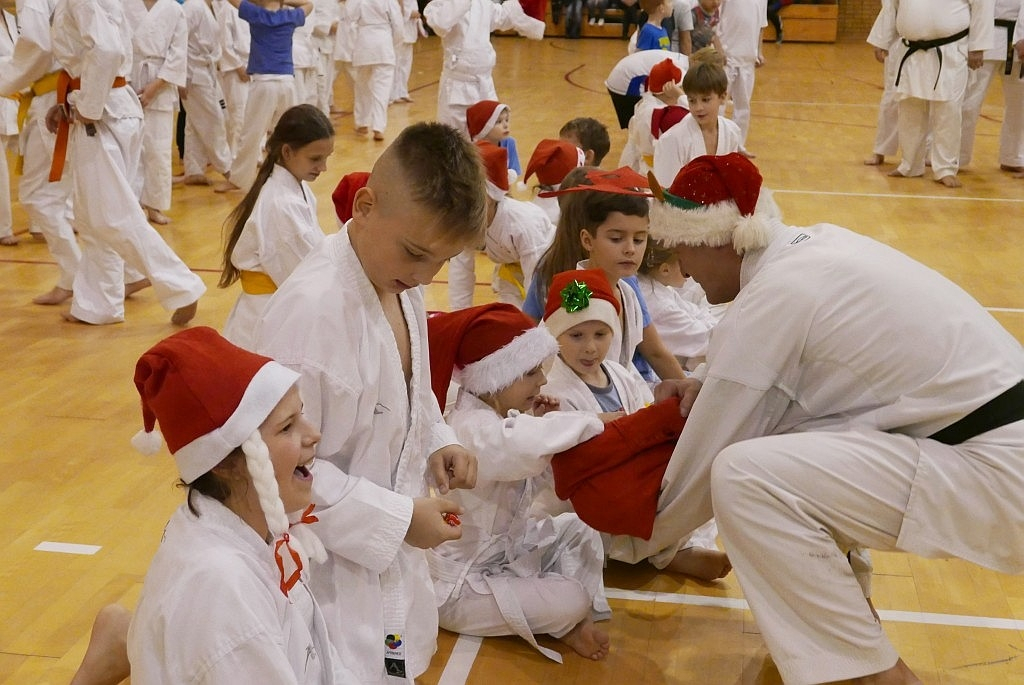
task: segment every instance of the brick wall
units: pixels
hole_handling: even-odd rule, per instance
[[[877,16],[881,6],[881,0],[839,0],[838,41],[863,41],[867,36]]]

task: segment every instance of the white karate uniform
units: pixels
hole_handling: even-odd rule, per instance
[[[295,99],[295,104],[317,104],[317,74],[319,66],[319,54],[314,41],[315,9],[307,17],[306,21],[303,25],[296,28],[293,38],[293,51]]]
[[[633,539],[635,555],[642,557],[696,526],[714,510],[729,557],[775,663],[787,683],[831,682],[882,671],[895,663],[897,655],[871,613],[845,556],[852,546],[905,551],[929,557],[959,557],[1005,573],[1024,572],[1024,513],[1018,499],[1024,485],[1024,420],[989,431],[953,446],[927,438],[1024,379],[1024,355],[1017,341],[968,294],[942,276],[881,243],[829,224],[794,229],[773,221],[769,247],[744,254],[739,293],[712,334],[702,388],[666,472],[654,532],[649,543]],[[779,328],[778,312],[786,311],[786,326]]]
[[[745,146],[750,124],[750,106],[755,79],[756,63],[761,53],[761,31],[767,24],[767,0],[723,0],[720,12],[719,37],[727,58],[726,69],[729,91],[733,103],[732,118],[741,129],[741,149]]]
[[[709,154],[722,155],[739,151],[743,145],[743,135],[737,123],[722,116],[718,116],[718,138],[716,151],[708,153],[698,121],[688,113],[682,120],[660,136],[654,143],[654,165],[653,170],[657,181],[666,188],[670,186],[681,168],[697,157]]]
[[[402,11],[396,0],[348,0],[347,16],[353,27],[354,37],[352,60],[354,95],[354,123],[357,128],[365,127],[375,132],[385,132],[387,123],[387,111],[394,77],[395,61],[394,39],[402,33]]]
[[[876,135],[872,153],[891,157],[898,152],[898,113],[899,107],[895,84],[898,62],[892,55],[896,50],[895,43],[899,42],[898,38],[894,41],[891,33],[886,34],[885,28],[884,9],[877,16],[866,42],[874,47],[887,51],[888,55],[884,61],[883,74],[883,94],[879,104]],[[882,0],[883,6],[891,0]]]
[[[187,73],[189,29],[183,9],[175,0],[158,0],[148,9],[143,0],[125,0],[124,9],[132,34],[133,56],[130,82],[136,93],[141,93],[154,79],[163,79],[166,83],[144,109],[141,174],[141,201],[143,205],[162,211],[171,207],[171,152],[174,134],[174,113],[177,108],[178,96],[177,88],[186,86]]]
[[[995,26],[993,46],[985,51],[983,67],[970,71],[962,107],[961,142],[959,161],[960,168],[969,164],[972,158],[976,126],[987,91],[994,76],[998,73],[1002,84],[1004,108],[1000,137],[999,160],[1000,165],[1012,167],[1024,167],[1024,79],[1020,78],[1021,61],[1016,58],[1016,50],[1012,51],[1011,73],[1005,73],[1007,50],[1007,43],[1014,45],[1013,35],[1007,27]],[[998,19],[1015,21],[1018,29],[1024,20],[1024,4],[1019,0],[995,0],[994,17]]]
[[[316,77],[316,105],[325,115],[329,115],[333,105],[333,84],[335,75],[334,56],[335,35],[332,30],[337,30],[339,18],[339,0],[314,0],[314,9],[311,15],[313,22],[313,43],[316,53],[317,64]]]
[[[307,183],[297,179],[281,165],[276,165],[260,192],[258,198],[231,254],[231,262],[237,269],[264,273],[278,285],[282,284],[303,258],[324,239],[324,233],[318,222],[316,197]],[[255,349],[255,329],[272,294],[252,294],[241,292],[226,321],[223,331],[224,337],[244,349]]]
[[[0,237],[13,237],[13,221],[10,188],[10,176],[7,159],[7,149],[15,149],[18,135],[17,118],[18,103],[12,99],[0,97]],[[0,9],[0,72],[9,69],[18,33],[14,16]]]
[[[669,58],[684,74],[688,68],[688,57],[679,53],[661,50],[662,51],[642,51],[627,55],[618,61],[609,74],[605,82],[606,89],[620,95],[625,95],[634,79],[641,76],[647,76],[654,65]]]
[[[249,26],[238,17],[238,10],[226,0],[214,0],[213,7],[217,19],[221,43],[221,57],[218,63],[218,76],[226,106],[225,121],[229,149],[233,158],[237,153],[240,136],[245,120],[245,110],[249,89],[249,81],[240,76],[239,69],[244,73],[248,61],[250,46]]]
[[[204,0],[185,0],[183,7],[188,24],[188,82],[185,106],[187,112],[185,134],[184,172],[186,176],[203,175],[208,163],[218,172],[224,174],[230,171],[232,163],[232,154],[227,140],[226,105],[217,74],[217,65],[222,53],[221,33],[214,13]]]
[[[702,307],[686,299],[678,289],[661,283],[648,276],[642,274],[638,277],[651,320],[665,345],[684,365],[688,359],[705,357],[712,330],[720,317],[715,315],[707,306]]]
[[[414,0],[400,0],[400,7],[402,12],[401,31],[395,38],[394,46],[395,54],[395,72],[390,99],[393,102],[409,97],[408,89],[412,63],[414,46],[418,38],[422,23],[419,18],[412,18],[413,13],[418,13],[418,3]]]
[[[69,102],[84,118],[96,120],[95,135],[88,135],[85,125],[78,120],[71,125],[65,174],[72,175],[75,220],[83,246],[82,260],[75,278],[71,314],[82,321],[94,324],[116,323],[124,319],[124,271],[126,265],[148,277],[162,306],[169,312],[196,302],[206,289],[201,279],[187,268],[146,219],[130,181],[137,176],[141,150],[142,108],[134,91],[127,87],[111,87],[116,77],[126,77],[131,67],[132,49],[130,30],[120,0],[63,0],[55,9],[52,25],[52,53],[73,78],[81,78],[81,89],[69,94]]]
[[[961,103],[968,79],[967,52],[992,48],[994,32],[993,0],[894,0],[883,7],[876,26],[880,43],[894,46],[890,56],[899,66],[909,49],[899,38],[909,40],[932,40],[954,35],[964,29],[970,30],[967,37],[934,49],[920,50],[908,56],[899,75],[900,83],[896,87],[899,99],[899,141],[903,157],[896,171],[905,176],[921,176],[924,172],[927,134],[931,132],[931,161],[934,178],[938,179],[957,174],[961,129]],[[940,68],[939,51],[942,56]]]
[[[490,41],[490,33],[496,30],[513,30],[529,39],[541,40],[545,27],[544,23],[525,14],[518,0],[509,0],[500,4],[485,0],[432,0],[424,9],[424,15],[432,28],[441,38],[444,51],[444,64],[439,82],[437,120],[464,131],[466,125],[466,109],[481,100],[497,100],[492,75],[496,61],[496,54]]]
[[[534,477],[550,469],[550,456],[600,434],[605,426],[595,415],[579,412],[550,412],[539,418],[513,410],[505,419],[476,397],[462,390],[448,419],[461,443],[480,458],[476,488],[450,493],[462,506],[462,537],[427,551],[442,627],[457,633],[485,636],[517,634],[543,654],[561,663],[560,654],[537,644],[534,634],[565,635],[585,618],[608,619],[611,614],[603,588],[603,551],[600,535],[571,513],[552,517],[530,515]]]
[[[24,162],[18,189],[19,202],[28,213],[30,225],[39,227],[60,270],[56,286],[71,291],[81,257],[81,252],[68,218],[70,206],[71,184],[67,175],[60,181],[52,183],[48,180],[56,136],[46,129],[45,114],[56,102],[56,93],[52,91],[34,97],[21,131],[19,143]],[[61,69],[53,58],[50,31],[50,17],[58,0],[20,0],[18,4],[18,22],[21,31],[11,58],[0,71],[0,95],[8,95],[27,90],[38,80]]]
[[[282,591],[272,549],[252,528],[221,503],[196,492],[192,498],[198,517],[184,503],[172,516],[165,529],[164,536],[146,574],[144,586],[129,629],[127,644],[133,682],[166,685],[192,683],[266,683],[324,685],[356,682],[341,663],[328,638],[325,620],[307,584],[307,570],[286,597]]]
[[[645,92],[634,108],[634,113],[629,122],[627,140],[620,156],[619,167],[627,166],[645,176],[652,167],[655,141],[651,128],[653,110],[665,108],[666,104],[651,92]]]
[[[546,215],[553,226],[557,226],[560,216],[560,208],[557,197],[541,197],[538,195],[532,199],[533,204],[539,207]]]
[[[405,382],[395,339],[376,293],[353,250],[346,227],[328,237],[304,259],[273,296],[256,331],[257,350],[300,372],[305,415],[323,432],[316,454],[342,469],[334,478],[323,478],[315,468],[314,494],[320,523],[314,525],[330,556],[317,570],[311,583],[341,658],[365,683],[384,680],[385,636],[401,634],[408,680],[424,672],[436,647],[437,609],[424,552],[403,543],[412,515],[412,498],[427,496],[426,459],[433,452],[456,441],[452,430],[444,423],[430,387],[425,308],[421,291],[415,288],[399,295],[411,342],[412,384]]]

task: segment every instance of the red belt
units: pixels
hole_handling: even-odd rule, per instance
[[[70,120],[70,113],[67,107],[67,97],[70,92],[80,89],[81,83],[80,78],[72,78],[65,69],[58,74],[57,91],[57,103],[63,110],[64,114],[58,124],[54,153],[49,178],[50,183],[61,180],[66,157]],[[114,80],[111,87],[116,88],[127,86],[126,78],[118,76]]]

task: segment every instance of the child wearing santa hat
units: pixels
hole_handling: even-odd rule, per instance
[[[538,182],[537,188],[539,192],[558,190],[560,185],[570,171],[576,168],[584,166],[587,158],[583,149],[565,140],[544,139],[539,142],[531,156],[525,172],[524,181],[528,181],[534,174]],[[557,224],[560,213],[557,198],[535,196],[533,202],[544,210],[553,226]]]
[[[553,277],[545,309],[544,326],[558,342],[559,353],[550,369],[544,392],[560,398],[563,409],[574,409],[593,413],[617,424],[623,415],[635,415],[654,403],[655,397],[650,387],[633,367],[626,367],[606,357],[620,324],[619,314],[621,307],[604,273],[597,269],[565,271]],[[717,529],[712,519],[678,545],[649,559],[657,568],[685,574],[707,581],[724,577],[730,570],[728,559],[715,545]],[[651,498],[641,528],[649,536],[655,513],[656,495],[678,431],[666,450],[663,446],[658,464],[660,470],[651,483]],[[645,434],[651,432],[649,422],[642,418],[626,423],[625,430],[635,436],[635,440],[627,440],[627,446],[636,445],[638,450],[644,447]],[[607,445],[597,440],[577,447],[577,456],[582,450],[593,460],[613,459]],[[612,558],[618,558],[618,548],[623,542],[612,536],[606,539],[605,552]],[[542,501],[549,506],[555,501],[548,493],[542,493]],[[606,532],[619,532],[625,529],[601,527]],[[615,440],[614,434],[608,433],[606,440]]]
[[[610,616],[602,581],[603,552],[600,536],[572,513],[538,517],[530,512],[535,478],[548,469],[551,454],[569,448],[602,432],[604,423],[593,414],[559,411],[558,401],[539,392],[545,381],[544,365],[559,349],[555,339],[512,305],[494,303],[450,313],[434,314],[428,321],[432,387],[439,403],[443,407],[450,379],[460,383],[459,395],[446,419],[466,447],[480,455],[477,487],[450,495],[463,505],[463,537],[428,551],[442,628],[474,636],[518,635],[548,657],[561,662],[560,654],[537,644],[534,634],[552,634],[586,658],[601,659],[609,652],[608,636],[593,623]]]
[[[506,149],[508,157],[508,168],[510,172],[510,183],[515,181],[518,176],[522,174],[522,168],[518,154],[516,140],[510,135],[510,107],[506,104],[493,100],[482,100],[469,107],[466,112],[467,131],[472,142],[485,140]]]
[[[479,140],[476,144],[482,158],[487,175],[488,224],[485,232],[483,250],[495,265],[492,287],[500,301],[522,308],[526,290],[538,261],[554,236],[555,228],[543,211],[532,203],[508,197],[509,185],[506,151],[490,142]],[[477,250],[469,248],[449,262],[449,306],[452,311],[472,306],[475,283],[475,263]]]
[[[636,104],[628,126],[628,137],[619,161],[619,166],[627,166],[644,175],[654,166],[654,129],[660,134],[660,126],[652,127],[654,113],[671,105],[678,114],[680,105],[685,104],[681,85],[684,71],[671,59],[666,58],[653,66],[648,76],[646,90]]]

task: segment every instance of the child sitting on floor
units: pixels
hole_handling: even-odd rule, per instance
[[[543,139],[539,142],[529,160],[523,182],[529,181],[530,177],[536,175],[538,183],[537,191],[542,193],[557,190],[568,173],[585,164],[586,156],[582,149],[564,140]],[[557,225],[560,213],[557,197],[534,196],[533,203],[542,208],[553,225]]]
[[[508,105],[492,100],[483,100],[469,107],[466,113],[467,128],[470,139],[474,142],[485,140],[506,149],[508,157],[508,169],[516,173],[514,178],[510,173],[510,183],[523,173],[517,149],[516,140],[510,135],[510,109]]]

